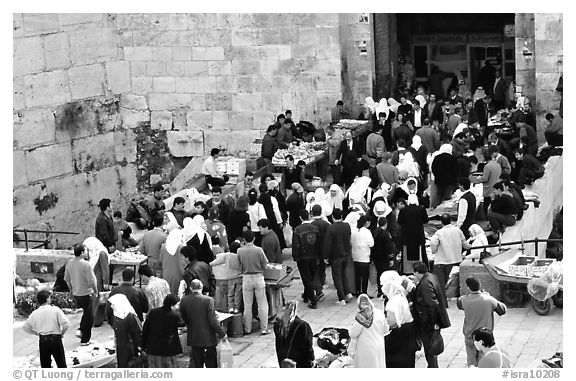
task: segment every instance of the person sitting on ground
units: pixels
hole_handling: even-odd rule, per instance
[[[216,161],[218,158],[220,153],[220,149],[216,148],[212,148],[210,152],[210,157],[207,158],[203,164],[201,171],[202,174],[204,174],[206,182],[209,186],[213,187],[217,186],[221,187],[225,185],[229,179],[229,176],[226,175],[219,172],[217,166]]]
[[[512,195],[504,190],[504,186],[503,182],[499,182],[494,185],[491,197],[491,205],[487,217],[491,227],[495,231],[503,234],[505,230],[505,226],[513,226],[516,222],[516,218],[515,216],[517,212],[516,205]]]
[[[500,152],[498,145],[490,145],[488,148],[488,152],[493,160],[498,164],[499,164],[502,170],[500,178],[504,179],[508,179],[511,173],[511,166],[509,160],[504,156]]]
[[[138,246],[138,242],[130,236],[132,232],[131,228],[128,224],[122,217],[122,213],[119,211],[115,211],[113,215],[113,223],[115,228],[118,233],[122,238],[122,247],[116,249],[122,250],[125,248]]]
[[[495,342],[493,332],[489,328],[483,327],[475,330],[472,334],[475,348],[484,355],[478,360],[478,368],[511,368],[511,363],[508,354],[499,348]]]
[[[559,115],[554,116],[553,114],[549,113],[546,115],[546,119],[549,123],[545,130],[545,137],[547,142],[550,147],[555,147],[563,145],[563,118]]]
[[[480,226],[476,224],[472,224],[469,228],[469,234],[470,238],[466,241],[470,244],[470,253],[464,257],[467,259],[481,259],[482,254],[487,250],[485,248],[479,249],[473,249],[476,247],[485,246],[489,245],[487,237],[484,231]]]
[[[522,189],[527,184],[531,184],[535,180],[542,177],[545,171],[544,167],[535,157],[530,154],[526,153],[524,149],[520,148],[513,151],[517,161],[523,163],[518,173],[518,186]]]

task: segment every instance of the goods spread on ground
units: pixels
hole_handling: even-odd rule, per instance
[[[304,161],[308,164],[317,159],[325,153],[326,146],[326,142],[313,142],[309,143],[301,143],[299,146],[291,145],[286,149],[281,149],[276,152],[272,160],[272,163],[277,166],[286,166],[286,156],[292,155],[296,163],[300,160]]]
[[[80,346],[73,350],[66,350],[66,363],[68,367],[85,368],[92,368],[104,366],[113,360],[115,356],[115,344],[113,340],[103,343],[96,342],[88,346]],[[40,368],[40,361],[39,354],[37,353],[26,356],[13,358],[13,367],[18,368]],[[52,361],[52,366],[56,367],[55,361]]]

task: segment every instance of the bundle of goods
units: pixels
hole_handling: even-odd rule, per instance
[[[283,149],[276,151],[272,160],[272,164],[280,166],[286,165],[286,156],[292,155],[296,164],[300,159],[308,163],[315,159],[317,155],[322,155],[324,151],[319,151],[312,148],[307,149],[299,146],[290,145],[287,149]]]
[[[138,253],[133,251],[118,251],[118,250],[113,253],[109,255],[110,261],[114,263],[140,263],[147,259],[147,256]]]
[[[336,127],[341,128],[350,129],[352,130],[363,124],[367,123],[367,121],[363,120],[343,119],[342,119],[337,123]]]
[[[66,351],[66,362],[68,367],[77,368],[94,368],[104,366],[113,360],[115,356],[115,345],[113,340],[105,343],[94,343],[89,346],[81,346],[71,351]],[[40,359],[38,354],[21,357],[15,357],[13,360],[13,367],[18,368],[40,368]]]
[[[347,329],[329,327],[323,329],[318,333],[313,336],[317,338],[317,343],[320,348],[326,350],[335,355],[346,354],[349,344],[351,340],[349,333]]]

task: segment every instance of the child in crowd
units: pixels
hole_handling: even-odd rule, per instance
[[[239,313],[240,308],[242,301],[242,278],[241,267],[237,253],[238,248],[242,245],[237,241],[235,241],[230,244],[230,252],[226,253],[218,254],[216,259],[209,263],[212,267],[221,264],[225,264],[225,275],[228,280],[228,303],[229,313]]]
[[[115,211],[113,215],[113,222],[115,229],[118,233],[119,237],[121,236],[121,241],[122,247],[117,247],[118,250],[122,250],[125,248],[131,247],[138,246],[138,242],[130,236],[132,232],[131,228],[128,224],[122,217],[122,213],[119,211]]]

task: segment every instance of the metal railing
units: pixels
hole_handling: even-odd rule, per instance
[[[27,252],[29,249],[29,243],[40,243],[42,244],[32,247],[32,249],[36,249],[42,247],[46,249],[50,243],[49,234],[60,234],[77,235],[81,233],[75,232],[62,231],[44,230],[17,229],[13,229],[13,233],[24,233],[24,239],[26,250]],[[43,240],[33,240],[28,238],[28,233],[35,233],[46,234],[46,238]],[[20,242],[20,240],[13,240],[17,242]]]
[[[507,242],[488,245],[481,246],[477,246],[470,248],[466,250],[467,254],[470,254],[471,250],[492,248],[497,247],[499,248],[504,247],[518,245],[522,245],[520,250],[524,253],[524,245],[526,244],[535,243],[535,254],[534,256],[538,257],[538,243],[562,243],[564,239],[546,239],[536,238],[532,240],[526,240]],[[502,252],[501,248],[498,252]]]

